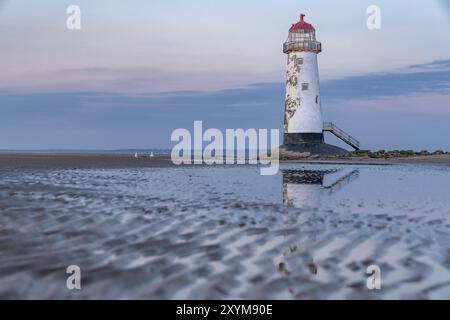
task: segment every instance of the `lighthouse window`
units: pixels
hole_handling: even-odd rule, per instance
[[[317,105],[318,103],[319,105],[319,95],[317,95],[315,100]]]
[[[299,58],[298,61],[298,65],[303,65],[303,58]]]
[[[305,91],[309,89],[309,84],[307,83],[303,83],[302,86],[302,91]]]

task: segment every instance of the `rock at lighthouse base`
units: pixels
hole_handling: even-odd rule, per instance
[[[292,160],[303,159],[313,157],[320,157],[345,156],[349,154],[349,151],[339,147],[332,145],[324,143],[301,143],[303,144],[288,145],[284,145],[280,147],[280,160]]]

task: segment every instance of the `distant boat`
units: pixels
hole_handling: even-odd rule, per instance
[[[154,157],[154,153],[152,152],[151,151],[150,157],[153,158]]]
[[[139,157],[137,151],[134,155],[134,156],[137,160]]]

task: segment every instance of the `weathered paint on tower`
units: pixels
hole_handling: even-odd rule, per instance
[[[304,15],[302,14],[298,23],[293,25],[290,29],[288,38],[283,47],[283,52],[288,55],[286,88],[285,109],[285,144],[293,144],[305,142],[323,142],[323,124],[321,106],[319,76],[317,56],[321,51],[321,43],[316,40],[315,31],[314,27],[310,24],[304,21]]]

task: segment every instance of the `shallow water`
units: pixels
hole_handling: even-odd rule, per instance
[[[258,167],[199,167],[108,170],[0,170],[0,298],[168,298],[211,299],[234,298],[331,299],[357,298],[380,299],[420,298],[450,298],[450,168],[426,166],[362,166],[283,164],[281,173],[276,176],[260,176]],[[66,267],[77,264],[82,269],[82,291],[69,291],[66,287]],[[375,264],[381,268],[382,290],[368,290],[366,268]]]

